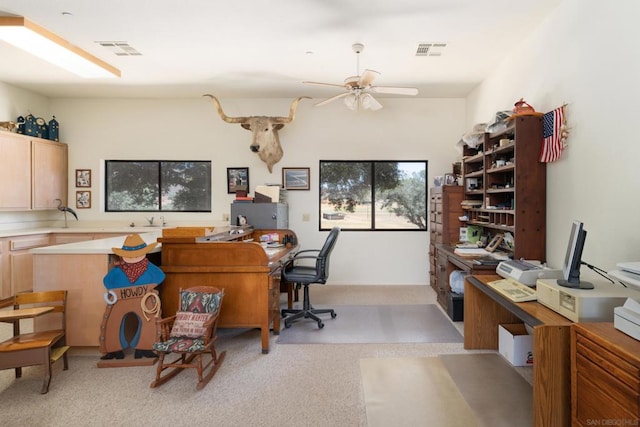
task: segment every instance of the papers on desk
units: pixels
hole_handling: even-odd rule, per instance
[[[455,248],[454,253],[460,256],[465,257],[476,257],[487,256],[491,254],[483,248],[474,247],[476,248],[457,248],[459,247]]]

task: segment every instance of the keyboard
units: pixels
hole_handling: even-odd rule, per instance
[[[508,299],[514,302],[518,302],[533,301],[537,300],[537,295],[536,290],[528,286],[510,279],[503,279],[489,282],[488,281],[487,285]]]

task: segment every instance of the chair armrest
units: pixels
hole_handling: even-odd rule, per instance
[[[156,326],[157,332],[156,336],[158,341],[166,341],[169,339],[170,333],[176,318],[176,315],[160,319],[156,319]]]
[[[299,256],[301,257],[296,257],[292,258],[286,262],[285,263],[282,268],[285,270],[288,268],[295,266],[299,261],[304,260],[310,259],[312,260],[316,260],[319,258],[316,256]]]
[[[303,250],[296,252],[293,256],[293,258],[296,258],[300,254],[306,253],[313,252],[319,253],[321,251],[318,249],[306,249],[308,250]]]

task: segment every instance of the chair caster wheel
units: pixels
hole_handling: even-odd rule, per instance
[[[286,328],[290,328],[291,326],[292,325],[288,322],[284,322],[285,329]]]
[[[334,312],[331,313],[331,318],[336,318],[337,316],[338,315]]]
[[[324,323],[319,321],[318,322],[318,326],[321,330],[324,326]]]

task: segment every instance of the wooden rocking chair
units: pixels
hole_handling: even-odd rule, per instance
[[[159,355],[156,378],[151,384],[151,388],[161,385],[180,373],[182,369],[192,368],[197,370],[198,378],[197,390],[201,390],[214,376],[224,359],[226,351],[217,355],[215,348],[217,326],[224,294],[224,290],[207,286],[199,286],[180,291],[180,307],[176,315],[163,319],[157,320],[158,339],[153,348]],[[170,362],[165,362],[165,357],[169,357],[170,352],[178,356]],[[207,353],[211,359],[203,364],[203,357]]]

